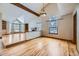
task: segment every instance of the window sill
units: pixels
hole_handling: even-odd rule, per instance
[[[58,33],[50,33],[48,34],[53,34],[58,35]]]

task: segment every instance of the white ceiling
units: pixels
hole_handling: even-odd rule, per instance
[[[59,10],[61,14],[61,15],[65,15],[69,13],[72,13],[76,7],[76,4],[74,3],[59,3],[58,6]]]
[[[19,17],[24,18],[25,21],[29,20],[29,22],[31,18],[32,20],[35,19],[39,19],[34,15],[32,14],[27,11],[27,12],[16,6],[9,4],[3,3],[5,4],[0,4],[1,8],[2,9],[4,10],[2,10],[5,16],[8,16],[5,18],[11,19],[9,20],[14,19]],[[62,15],[66,15],[65,14],[73,12],[75,8],[76,4],[72,3],[73,4],[69,3],[58,3],[60,4],[54,3],[47,3],[45,4],[44,4],[46,12],[47,12],[50,17],[50,15],[53,16],[55,14],[59,15],[58,14]],[[43,7],[43,3],[21,3],[25,6],[26,6],[32,10],[38,13],[40,12]],[[2,6],[1,7],[1,5],[2,5]]]
[[[20,3],[32,10],[38,13],[40,13],[42,8],[44,7],[46,8],[44,8],[48,15],[46,18],[48,19],[49,17],[57,15],[56,16],[60,18],[62,17],[62,16],[73,12],[76,7],[76,4],[74,3],[43,3],[45,4],[41,3]],[[35,19],[35,15],[33,16],[34,15],[30,13],[28,14],[27,12],[27,15],[21,15],[25,17],[24,18],[25,20],[29,19],[27,20],[34,19]],[[30,14],[31,14],[31,15],[30,16]],[[27,17],[26,18],[26,16],[27,16]]]
[[[53,11],[54,8],[58,9],[59,12],[61,15],[65,15],[69,13],[73,12],[76,6],[76,3],[44,3],[44,7],[45,7],[45,9],[50,9],[49,6],[54,6],[54,8],[51,8],[52,11],[51,12],[56,12],[56,11]],[[43,3],[22,3],[24,6],[26,6],[32,10],[38,13],[41,12],[42,7],[43,8]],[[49,13],[50,11],[47,12]],[[55,6],[54,5],[55,5]]]
[[[40,12],[42,8],[46,6],[48,3],[43,3],[45,4],[41,3],[20,3],[32,10],[38,13]]]

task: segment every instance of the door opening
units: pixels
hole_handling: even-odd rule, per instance
[[[76,45],[77,43],[77,13],[75,13],[75,15],[73,17],[73,27],[74,25],[73,30],[73,41]]]

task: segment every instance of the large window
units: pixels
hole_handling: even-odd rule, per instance
[[[21,32],[21,24],[17,24],[13,23],[12,26],[12,32]]]
[[[54,15],[49,22],[50,26],[49,24],[49,33],[52,34],[58,34],[58,28],[57,23],[57,19]]]
[[[19,32],[24,32],[24,24],[17,20],[15,21],[11,24],[11,31],[12,33]]]

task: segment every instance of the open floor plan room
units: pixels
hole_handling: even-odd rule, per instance
[[[0,3],[0,56],[79,56],[79,4],[77,3]]]

